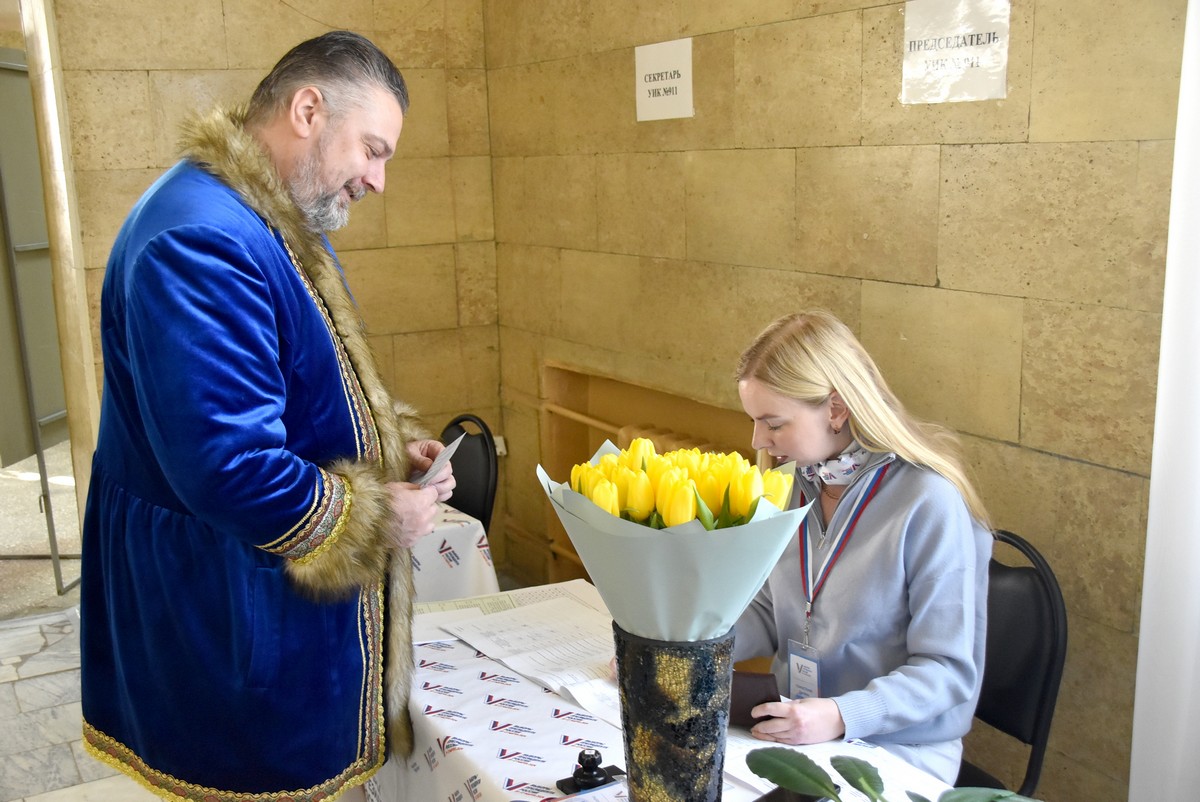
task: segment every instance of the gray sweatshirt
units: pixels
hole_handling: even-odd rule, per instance
[[[845,739],[859,738],[879,745],[953,784],[961,755],[961,738],[970,728],[981,685],[985,645],[988,566],[993,539],[972,517],[956,487],[935,472],[911,465],[890,454],[874,454],[846,491],[834,514],[823,546],[818,547],[824,530],[816,504],[807,519],[815,566],[821,566],[882,465],[889,466],[813,602],[808,642],[820,655],[820,696],[835,700],[846,726]],[[736,624],[735,659],[773,654],[772,668],[783,694],[788,695],[788,640],[804,640],[806,602],[801,571],[799,534],[785,551],[764,586]],[[815,497],[818,489],[797,475],[793,504]]]

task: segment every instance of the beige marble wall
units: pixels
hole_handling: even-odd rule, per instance
[[[730,371],[740,347],[773,317],[805,306],[830,308],[858,331],[908,406],[957,428],[995,521],[1030,538],[1055,564],[1073,625],[1069,663],[1040,798],[1070,802],[1125,796],[1173,132],[1185,0],[1150,0],[1135,7],[1102,0],[1014,2],[1005,100],[906,107],[898,101],[904,3],[790,0],[313,0],[299,9],[283,0],[55,1],[54,72],[70,126],[61,160],[77,257],[79,320],[94,325],[104,258],[127,207],[173,158],[173,127],[192,110],[242,98],[287,46],[332,27],[352,27],[374,37],[397,61],[413,85],[413,104],[384,195],[357,206],[351,226],[335,237],[389,383],[426,412],[434,425],[462,408],[483,412],[508,439],[495,549],[514,571],[538,579],[544,501],[530,478],[541,453],[542,366],[549,361],[736,410]],[[695,117],[637,124],[632,93],[634,46],[694,36]],[[989,732],[975,732],[969,752],[997,751],[1015,769],[1021,752]],[[71,354],[93,370],[100,357],[76,331]],[[506,518],[525,534],[505,538]]]
[[[904,3],[771,1],[487,0],[484,13],[493,173],[501,387],[510,451],[507,500],[512,521],[537,534],[545,503],[524,479],[542,451],[537,409],[546,392],[540,367],[550,361],[736,410],[730,374],[738,351],[759,328],[781,313],[812,306],[829,307],[853,326],[912,410],[956,428],[996,523],[1029,537],[1056,566],[1073,626],[1068,668],[1039,798],[1068,802],[1125,797],[1174,125],[1186,0],[1152,0],[1134,10],[1103,0],[1014,2],[1005,100],[912,106],[899,103]],[[692,119],[636,123],[633,93],[633,47],[686,36],[693,37],[696,112]],[[1014,773],[1023,752],[993,733],[978,730],[967,742],[970,754],[994,753]],[[533,539],[509,557],[520,570],[543,571]]]
[[[360,305],[384,373],[396,394],[417,404],[433,430],[460,411],[472,410],[499,424],[499,362],[489,129],[482,0],[348,0],[306,3],[302,9],[278,0],[195,0],[169,5],[146,0],[126,0],[100,5],[90,0],[56,0],[55,15],[70,129],[68,138],[88,288],[87,318],[95,332],[103,269],[111,243],[130,205],[175,158],[178,126],[188,116],[213,105],[244,102],[267,69],[296,41],[335,28],[348,28],[368,35],[390,54],[407,77],[412,101],[396,157],[387,167],[385,195],[370,197],[354,208],[351,225],[332,237]],[[98,338],[94,338],[90,360],[99,366]]]

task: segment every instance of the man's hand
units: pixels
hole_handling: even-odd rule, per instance
[[[768,720],[760,722],[752,728],[751,734],[758,739],[789,744],[807,744],[824,742],[842,737],[845,732],[845,725],[836,702],[823,698],[810,698],[796,701],[769,702],[755,706],[750,713],[755,717],[771,716]]]
[[[418,440],[409,442],[406,447],[409,455],[411,468],[409,475],[427,471],[432,464],[437,455],[445,449],[444,443],[434,440]],[[452,466],[448,461],[444,468],[426,484],[426,488],[433,487],[437,492],[437,501],[445,501],[449,499],[456,484],[452,471]]]
[[[425,487],[421,487],[407,482],[389,482],[388,487],[391,494],[391,508],[393,513],[391,535],[393,543],[396,547],[412,548],[419,540],[432,532],[434,528],[434,521],[438,511],[437,503],[438,499],[437,490],[432,484]]]

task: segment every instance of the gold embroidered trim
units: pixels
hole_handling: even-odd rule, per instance
[[[277,232],[291,263],[321,315],[334,346],[339,365],[344,397],[359,436],[357,459],[375,462],[382,462],[380,437],[366,395],[345,349],[345,345],[337,331],[325,302],[315,287],[296,254],[281,233]]]
[[[307,554],[294,558],[296,565],[306,565],[327,551],[338,539],[346,527],[350,515],[353,502],[353,493],[349,480],[341,477],[344,488],[344,496],[341,503],[341,510],[329,535],[313,547],[313,542],[308,543],[311,549]]]
[[[103,763],[122,772],[159,797],[177,802],[319,802],[363,783],[375,774],[383,764],[383,751],[379,749],[362,756],[337,776],[310,788],[294,791],[273,791],[254,793],[239,792],[210,788],[187,782],[151,768],[130,748],[84,721],[83,728],[85,750],[92,756]]]
[[[365,739],[365,743],[360,742],[360,749],[368,761],[384,761],[386,721],[384,697],[384,634],[385,596],[382,582],[371,588],[364,588],[361,594],[363,628],[360,635],[365,668],[362,703],[360,707],[360,737]]]
[[[324,549],[343,531],[351,499],[348,481],[343,477],[331,474],[319,468],[319,479],[314,491],[316,502],[301,524],[291,530],[290,536],[260,547],[265,551],[298,561]]]
[[[261,546],[262,549],[274,553],[278,548],[304,529],[307,522],[313,519],[325,497],[320,491],[323,482],[319,481],[314,485],[314,490],[309,507],[296,525],[282,536],[276,540]]]

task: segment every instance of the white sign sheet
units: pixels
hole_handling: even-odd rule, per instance
[[[1006,98],[1010,16],[1010,0],[910,0],[905,5],[905,28],[901,101],[905,104],[921,104],[998,99]]]
[[[635,85],[637,121],[644,121],[694,117],[692,78],[692,38],[687,38],[649,45],[635,47]]]

